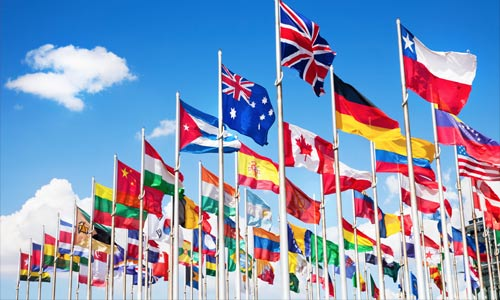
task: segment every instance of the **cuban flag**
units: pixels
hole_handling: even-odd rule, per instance
[[[226,66],[222,65],[221,71],[222,91],[223,120],[226,125],[242,134],[250,137],[257,143],[262,146],[268,144],[267,139],[268,132],[275,120],[275,114],[267,91],[265,88],[246,79],[241,76],[230,71]]]
[[[189,105],[181,100],[180,103],[180,151],[185,152],[201,154],[202,153],[218,153],[218,119],[210,115],[200,111]],[[241,142],[239,141],[232,135],[227,132],[224,132],[224,152],[227,153],[238,151],[241,146]]]
[[[298,71],[301,78],[308,83],[312,85],[314,91],[317,96],[323,95],[324,91],[323,87],[325,78],[336,54],[330,47],[327,41],[319,35],[319,25],[293,10],[282,1],[280,1],[280,31],[281,53],[281,65],[295,69]]]
[[[477,59],[475,55],[468,53],[450,52],[452,51],[443,52],[433,51],[429,49],[418,39],[401,24],[401,39],[406,85],[407,87],[429,102],[437,104],[439,109],[457,115],[466,103],[470,94],[472,83],[475,77],[477,64]]]

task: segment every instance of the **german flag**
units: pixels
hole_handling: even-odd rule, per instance
[[[360,135],[370,140],[374,141],[382,136],[386,137],[397,137],[401,136],[398,122],[390,118],[381,110],[352,86],[342,81],[338,76],[334,75],[334,83],[336,114],[336,120],[337,128],[348,133]]]

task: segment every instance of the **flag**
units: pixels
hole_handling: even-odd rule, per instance
[[[361,192],[371,187],[371,183],[372,177],[371,173],[367,171],[360,171],[352,168],[341,162],[339,162],[340,174],[340,179],[341,191],[345,191],[351,189],[356,190]],[[322,174],[323,178],[324,186],[323,185],[324,194],[327,195],[332,194],[336,192],[335,179],[333,161],[328,168],[328,170]]]
[[[260,259],[269,261],[274,262],[279,260],[280,256],[280,236],[273,233],[257,227],[253,229],[254,241],[254,256],[256,259]]]
[[[185,271],[185,281],[187,286],[191,286],[191,282],[194,289],[198,289],[199,275],[199,271],[198,267],[194,266],[186,266]],[[192,271],[192,279],[191,276],[191,269]]]
[[[470,266],[470,271],[471,287],[474,294],[477,294],[480,288],[479,274],[477,270],[471,265]],[[464,275],[465,277],[465,273],[464,271]]]
[[[370,275],[370,280],[371,286],[370,291],[371,289],[371,294],[372,298],[379,299],[380,299],[380,292],[379,288],[375,285],[375,283],[371,274]]]
[[[399,138],[401,135],[398,122],[390,118],[380,109],[349,84],[345,83],[336,75],[334,75],[335,102],[336,116],[336,124],[338,129],[345,132],[362,136],[370,140],[375,141],[380,138],[387,139]]]
[[[139,231],[137,230],[128,230],[127,249],[127,259],[131,259],[136,261],[138,260],[139,246]]]
[[[259,85],[246,79],[241,76],[230,71],[226,66],[222,65],[221,71],[222,73],[222,106],[224,123],[236,131],[252,138],[258,144],[263,146],[268,144],[267,139],[268,132],[275,120],[275,114],[266,89]]]
[[[496,181],[500,181],[500,166],[496,166],[492,164],[486,162],[480,161],[474,158],[468,154],[464,146],[459,145],[455,148],[457,148],[457,154],[459,173],[460,176],[465,176],[481,180]]]
[[[357,192],[359,191],[354,191],[354,207],[355,217],[365,218],[369,219],[372,224],[376,223],[375,222],[375,216],[374,203],[372,199],[367,195],[363,193]],[[380,208],[378,208],[379,212],[378,211],[379,220],[383,220],[382,219],[383,214]]]
[[[360,291],[362,292],[366,291],[366,283],[362,275],[363,274],[359,274],[360,287]],[[353,282],[353,286],[354,288],[358,288],[357,285],[357,281],[356,277],[357,277],[356,273],[355,273],[352,278]]]
[[[258,154],[243,144],[242,144],[239,152],[238,153],[238,184],[247,186],[253,189],[257,189],[270,190],[277,194],[279,193],[279,186],[278,165],[270,159]]]
[[[328,271],[327,270],[328,280],[328,286],[329,296],[331,297],[335,297],[335,292],[332,279],[331,278]],[[325,286],[323,281],[322,288],[325,289]]]
[[[323,239],[317,235],[311,234],[311,263],[315,263],[316,261],[324,263],[323,256]],[[326,240],[327,246],[326,244],[327,254],[327,264],[332,265],[339,266],[339,252],[338,245],[332,242],[333,241]],[[318,256],[316,259],[316,252]]]
[[[66,272],[70,270],[71,256],[70,254],[66,254],[58,253],[56,259],[56,269],[61,271]],[[72,269],[75,273],[80,271],[81,256],[79,256],[73,255],[73,262]],[[82,253],[79,255],[83,255]]]
[[[305,228],[300,227],[290,223],[288,223],[289,227],[291,230],[295,239],[295,241],[301,252],[307,258],[311,256],[311,240],[312,232],[309,230]]]
[[[88,249],[89,238],[89,234],[91,229],[90,220],[90,216],[86,213],[80,208],[78,207],[76,217],[76,224],[74,240],[74,244],[84,249]],[[111,229],[97,223],[94,223],[93,226],[94,230],[92,232],[92,248],[97,251],[108,253],[110,253],[111,249]]]
[[[54,261],[56,256],[56,238],[50,235],[45,233],[44,236],[43,260],[42,265],[42,270],[45,271],[52,270],[54,265]]]
[[[283,123],[284,133],[284,137],[285,165],[292,167],[303,167],[309,170],[318,173],[322,173],[324,161],[324,156],[327,155],[333,158],[333,145],[327,141],[315,134],[290,123],[285,122]]]
[[[456,256],[463,255],[463,244],[462,233],[460,230],[453,227],[452,228],[452,236],[454,255]]]
[[[295,274],[293,273],[289,273],[290,291],[292,291],[296,293],[298,293],[300,292],[299,285],[299,280]]]
[[[379,221],[379,223],[380,237],[385,238],[386,238],[394,234],[399,233],[401,232],[401,228],[400,217],[396,215],[387,213],[382,213],[382,220]]]
[[[477,253],[477,249],[474,237],[468,235],[466,238],[468,255],[472,258],[477,261],[480,259],[481,262],[486,262],[487,260],[487,256],[486,247],[485,243],[479,241],[478,243],[479,249],[479,258],[478,260]]]
[[[179,225],[187,229],[193,229],[198,227],[199,218],[198,207],[192,200],[185,195],[179,199]]]
[[[256,267],[257,277],[263,281],[266,282],[271,285],[273,284],[275,275],[274,274],[274,269],[271,263],[265,260],[256,259]]]
[[[202,210],[214,214],[218,214],[219,188],[219,177],[211,172],[207,169],[201,165],[201,190]],[[235,200],[236,193],[235,189],[230,185],[224,182],[224,216],[236,216],[236,198]]]
[[[94,222],[108,226],[112,226],[113,200],[113,190],[98,183],[95,184],[94,216]],[[115,214],[115,228],[135,229],[139,229],[140,209],[124,205],[120,203],[116,203]],[[147,215],[147,212],[143,212],[143,218],[145,219]]]
[[[429,271],[430,277],[434,282],[441,292],[443,290],[440,268],[437,266],[429,266]]]
[[[59,233],[58,252],[62,254],[70,254],[71,252],[71,241],[73,234],[73,226],[72,224],[61,219],[60,220],[59,229]]]
[[[435,152],[435,148],[434,143],[428,141],[423,139],[413,137],[411,138],[412,150],[412,154],[413,158],[425,159],[430,162],[434,161]],[[389,139],[377,139],[375,142],[375,148],[378,149],[396,153],[400,155],[407,156],[406,137],[400,134],[398,137],[392,137]]]
[[[376,149],[376,172],[389,172],[400,173],[406,176],[409,176],[408,169],[408,160],[407,156],[384,150]],[[429,181],[435,181],[436,177],[434,172],[428,160],[423,158],[413,158],[413,164],[415,179],[418,182]]]
[[[158,277],[158,278],[163,277],[165,281],[169,280],[168,273],[169,275],[168,268],[168,256],[167,252],[162,251],[161,253],[160,251],[158,262],[154,263],[152,269],[152,275]]]
[[[249,190],[247,190],[246,212],[247,216],[247,226],[254,226],[263,228],[269,231],[272,226],[272,214],[270,206],[262,199]]]
[[[312,86],[314,91],[317,96],[323,95],[324,91],[323,87],[325,78],[336,54],[330,47],[328,43],[319,33],[320,29],[318,25],[301,14],[293,10],[282,1],[280,1],[280,32],[281,54],[281,65],[292,68],[298,71],[301,78]]]
[[[186,266],[190,265],[191,255],[191,243],[188,241],[184,240],[181,247],[179,249],[179,264]]]
[[[236,247],[236,223],[231,218],[225,217],[224,220],[224,231],[225,247],[226,247],[230,249],[235,249]],[[243,239],[240,234],[239,240],[240,244],[240,248],[244,248],[245,247],[245,243],[244,239]]]
[[[321,203],[318,201],[316,201],[308,196],[288,179],[286,179],[286,199],[287,213],[306,223],[313,224],[319,224],[320,218],[320,211],[319,211]]]
[[[40,272],[41,270],[41,264],[42,256],[41,245],[33,242],[32,244],[32,248],[30,266],[30,270],[33,272]]]
[[[354,229],[352,225],[343,218],[343,237],[345,242],[344,246],[346,250],[351,249],[355,249],[355,242]],[[373,240],[365,235],[358,229],[356,234],[357,236],[358,252],[364,252],[373,251],[373,247],[375,244]]]
[[[483,135],[463,122],[455,116],[439,110],[435,110],[436,123],[438,139],[438,142],[445,145],[461,145],[465,147],[468,154],[477,160],[495,165],[500,165],[500,144],[496,141]]]
[[[434,188],[427,185],[415,182],[416,195],[417,201],[417,209],[422,212],[428,214],[432,214],[436,212],[440,207],[439,196],[439,192],[438,188]],[[411,206],[410,192],[410,185],[409,178],[405,176],[401,176],[401,193],[402,201],[407,205]],[[449,216],[451,216],[452,211],[451,206],[445,198],[445,207]]]
[[[392,278],[395,283],[397,281],[399,269],[401,268],[401,265],[395,261],[389,262],[387,262],[385,258],[382,258],[383,274],[388,276]],[[365,253],[365,262],[375,265],[377,265],[377,257],[373,254],[369,253]]]
[[[206,261],[205,263],[206,271],[205,271],[207,276],[216,276],[217,265],[216,262],[216,257],[211,255],[206,255]]]
[[[416,296],[416,299],[418,299],[418,285],[416,276],[411,272],[410,271],[411,279],[411,291],[414,296]]]
[[[347,255],[345,255],[345,262],[346,278],[351,279],[352,279],[355,274],[356,270],[356,265],[354,261]],[[340,274],[340,268],[339,266],[335,266],[335,272],[336,274]]]
[[[106,283],[106,279],[108,266],[108,256],[105,252],[97,251],[93,251],[93,254],[89,257],[88,251],[84,251],[84,253],[81,259],[81,268],[78,279],[79,283],[83,284],[87,284],[87,272],[90,258],[92,261],[92,268],[91,275],[92,273],[91,284],[92,286],[101,287],[105,287]]]
[[[174,196],[175,186],[175,169],[165,164],[163,160],[156,150],[153,148],[151,144],[144,140],[145,155],[144,158],[144,185],[161,191],[165,194]],[[183,188],[183,174],[179,172],[179,188]]]
[[[217,250],[216,245],[216,237],[202,230],[201,232],[202,236],[201,235],[202,247],[202,254],[211,255],[211,256],[215,256]],[[200,229],[197,228],[193,229],[193,249],[194,253],[199,251],[199,246],[200,242],[198,241],[199,237],[199,230]]]
[[[140,208],[140,203],[139,196],[141,193],[140,189],[141,175],[140,173],[118,160],[117,165],[117,183],[116,187],[117,193],[116,198],[116,202],[130,207]],[[155,214],[161,218],[162,214],[162,208],[161,204],[163,197],[163,193],[156,189],[144,185],[144,194],[143,207],[147,212]]]
[[[179,122],[180,130],[180,145],[179,147],[181,152],[198,153],[196,154],[207,153],[218,153],[219,143],[217,137],[219,133],[217,118],[196,109],[181,100],[180,103],[180,118]],[[241,143],[235,137],[224,130],[224,134],[223,149],[225,153],[237,152],[241,145]]]
[[[20,274],[19,280],[24,281],[39,281],[40,272],[36,271],[28,271],[34,267],[29,268],[30,259],[30,255],[26,253],[20,253],[20,265],[19,276]],[[50,274],[47,272],[42,272],[41,274],[42,278],[41,282],[50,282]],[[31,259],[32,261],[33,259],[33,255]],[[32,262],[31,265],[33,266]]]
[[[158,262],[160,254],[161,250],[160,252],[159,245],[153,240],[148,240],[147,243],[147,250],[148,262],[150,263],[154,263]]]
[[[452,51],[440,52],[430,50],[417,38],[403,26],[401,24],[401,37],[406,87],[410,89],[429,102],[437,104],[440,109],[458,115],[461,110],[466,103],[470,93],[472,82],[476,73],[477,59],[475,55],[468,53],[450,52]]]

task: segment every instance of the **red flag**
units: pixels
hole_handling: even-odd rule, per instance
[[[129,206],[137,208],[140,208],[140,202],[139,198],[140,194],[140,187],[141,177],[140,173],[118,160],[117,189],[116,202]],[[163,196],[163,192],[150,187],[144,186],[144,209],[150,213],[157,215],[160,219],[162,216],[162,209],[161,204]]]
[[[306,223],[313,224],[319,224],[320,216],[320,202],[314,200],[308,196],[301,190],[290,181],[291,180],[286,179],[286,185],[287,213]]]
[[[371,180],[372,176],[370,172],[366,171],[361,171],[351,168],[345,164],[339,161],[340,173],[340,190],[343,191],[351,189],[356,190],[361,192],[371,187]],[[333,160],[329,161],[325,161],[324,172],[323,170],[324,193],[326,195],[336,193],[335,178]]]
[[[159,277],[163,277],[165,282],[166,281],[167,281],[169,277],[168,276],[168,256],[167,252],[160,252],[159,259],[157,263],[153,263],[153,266],[152,271],[153,275]]]

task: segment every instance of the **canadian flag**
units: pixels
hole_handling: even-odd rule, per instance
[[[315,134],[290,123],[284,122],[284,137],[285,159],[285,165],[291,167],[303,167],[313,172],[320,173],[323,168],[324,160],[324,156],[330,156],[333,160],[333,145],[327,141]]]

